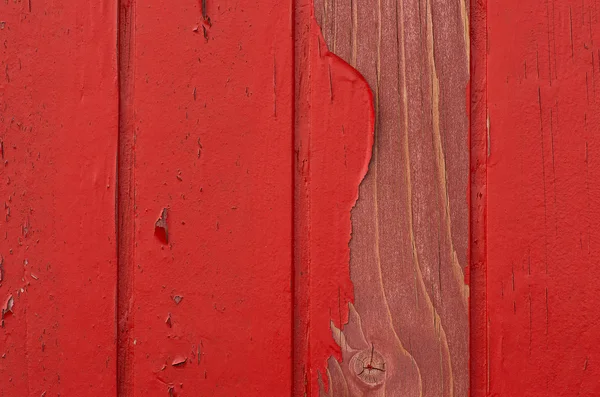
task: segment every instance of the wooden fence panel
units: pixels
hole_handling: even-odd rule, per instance
[[[129,296],[123,296],[120,327],[125,350],[119,353],[125,362],[120,375],[124,395],[140,396],[159,395],[272,396],[289,395],[291,386],[292,306],[293,94],[293,54],[291,0],[173,2],[157,0],[144,3],[136,2],[122,12],[121,30],[130,33],[129,50],[121,64],[128,67],[121,81],[130,94],[126,99],[133,110],[122,123],[130,129],[122,132],[133,145],[132,164],[122,164],[124,170],[133,169],[132,195],[122,197],[122,208],[130,208],[131,228],[120,233],[134,233],[134,250],[122,265],[128,267],[120,282],[129,284]]]
[[[488,368],[487,394],[497,396],[592,396],[600,394],[598,356],[600,276],[598,272],[600,227],[598,223],[600,208],[598,181],[600,177],[600,149],[598,99],[599,48],[598,9],[593,1],[508,1],[488,0],[488,32],[487,83],[488,92],[487,225],[487,258]]]
[[[185,395],[254,396],[467,396],[532,396],[600,395],[598,356],[599,232],[599,154],[597,80],[600,69],[598,10],[592,1],[443,0],[312,0],[94,2],[19,0],[0,3],[0,192],[5,203],[0,232],[0,396],[181,396]]]
[[[0,80],[0,193],[3,204],[0,234],[0,302],[2,309],[0,336],[0,396],[75,396],[116,395],[116,372],[115,315],[117,267],[115,225],[116,159],[118,120],[118,102],[115,3],[107,1],[89,3],[73,0],[60,1],[7,1],[0,4],[0,45],[2,76]]]
[[[352,212],[352,239],[350,243],[350,273],[354,289],[349,324],[345,326],[341,364],[328,362],[331,382],[347,385],[349,395],[467,396],[469,387],[469,350],[468,291],[464,273],[467,266],[469,214],[467,194],[469,146],[468,98],[469,90],[469,3],[465,1],[317,1],[314,6],[317,19],[329,48],[362,73],[373,91],[375,114],[375,141],[369,171],[361,185],[358,200]],[[346,395],[346,389],[339,388],[330,395]],[[340,365],[344,376],[335,375]]]

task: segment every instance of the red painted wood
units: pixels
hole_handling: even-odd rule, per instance
[[[600,176],[596,80],[600,71],[598,16],[595,2],[490,0],[470,4],[471,45],[467,47],[460,2],[395,3],[316,2],[325,37],[314,22],[312,2],[257,0],[92,3],[25,0],[0,4],[1,77],[0,82],[0,192],[5,203],[0,232],[0,304],[3,310],[0,332],[0,396],[289,395],[352,395],[364,392],[348,363],[374,345],[387,365],[386,391],[430,395],[465,395],[467,338],[462,279],[435,267],[440,263],[464,264],[470,251],[471,333],[471,396],[592,396],[600,394],[597,338],[600,280],[597,273],[600,201],[596,182]],[[468,47],[471,52],[470,114],[471,132],[471,247],[467,247],[466,94]],[[367,174],[373,126],[376,130],[374,159]],[[374,105],[364,79],[340,59],[356,66],[374,91]],[[413,310],[414,295],[432,304]]]
[[[600,208],[598,181],[600,177],[600,139],[597,132],[600,121],[598,96],[599,52],[600,31],[596,4],[589,1],[488,1],[487,12],[488,37],[487,82],[489,136],[487,168],[487,295],[489,376],[487,396],[594,396],[600,394],[600,350],[598,343],[600,307],[597,303],[600,290],[600,279],[598,273],[600,226],[597,219]]]
[[[466,396],[469,388],[469,354],[468,289],[463,272],[467,265],[468,227],[468,134],[467,93],[469,78],[468,3],[461,1],[337,1],[315,1],[315,10],[329,47],[363,74],[373,90],[376,117],[373,153],[368,172],[360,187],[359,198],[352,212],[352,239],[350,243],[350,273],[354,288],[354,304],[350,311],[350,320],[342,331],[334,330],[342,346],[343,362],[329,361],[328,366],[332,389],[322,395],[335,396],[354,395],[373,396],[392,395],[415,396]]]
[[[0,396],[114,396],[116,392],[115,298],[117,269],[116,265],[115,212],[117,127],[116,32],[114,2],[100,1],[87,4],[68,0],[60,2],[34,0],[0,3],[0,43],[2,76],[0,80],[0,196],[4,205],[0,228],[0,304],[4,310],[0,332]]]
[[[293,100],[293,48],[291,3],[270,0],[217,2],[205,1],[131,3],[129,23],[133,26],[130,51],[133,65],[125,79],[132,82],[131,96],[125,99],[134,110],[131,122],[135,145],[132,158],[134,178],[133,213],[135,248],[129,264],[131,289],[126,324],[128,346],[120,358],[128,360],[122,379],[130,379],[128,395],[254,396],[287,395],[291,390],[292,304]],[[168,228],[167,242],[157,222],[162,213]]]
[[[293,396],[316,396],[328,383],[327,363],[329,359],[340,360],[347,352],[335,342],[342,324],[348,323],[349,303],[354,301],[354,289],[350,276],[351,211],[358,198],[358,187],[367,172],[373,142],[374,114],[372,93],[363,77],[343,60],[329,51],[314,17],[312,1],[302,1],[296,5],[296,120],[295,236],[294,389]]]

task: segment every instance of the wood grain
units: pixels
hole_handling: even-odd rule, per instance
[[[467,102],[469,75],[468,3],[461,1],[330,1],[316,0],[315,12],[330,50],[354,66],[368,81],[374,93],[376,118],[374,149],[369,171],[360,188],[359,199],[352,213],[352,231],[350,269],[356,301],[350,308],[349,322],[341,333],[335,329],[343,354],[341,366],[330,360],[328,372],[331,388],[322,387],[321,395],[349,395],[466,396],[469,388],[468,358],[469,354],[468,289],[464,280],[464,269],[467,265],[468,229],[468,209],[467,192],[469,160]],[[380,383],[378,369],[367,368],[370,378],[356,372],[353,360],[366,352],[366,357],[381,356],[385,365],[385,376]]]
[[[294,396],[317,395],[319,377],[324,382],[325,364],[331,355],[341,360],[341,351],[332,338],[330,324],[339,327],[348,320],[348,303],[352,301],[353,291],[349,270],[351,227],[350,212],[358,197],[358,188],[367,171],[372,150],[374,122],[373,96],[364,78],[345,62],[328,50],[312,12],[312,1],[297,2],[296,15],[296,56],[295,60],[296,78],[295,138],[296,160],[294,218],[295,222],[294,323]]]

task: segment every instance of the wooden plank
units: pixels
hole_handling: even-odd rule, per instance
[[[487,223],[489,373],[487,395],[567,396],[600,395],[598,331],[600,280],[598,273],[600,227],[598,223],[600,204],[598,187],[600,143],[597,131],[600,120],[598,112],[598,86],[600,29],[597,24],[597,9],[594,2],[569,0],[541,2],[488,0],[488,91],[489,137],[487,177],[488,216]]]
[[[130,360],[121,379],[131,379],[130,396],[165,395],[276,396],[289,394],[291,386],[292,307],[293,91],[293,56],[291,1],[262,0],[179,2],[155,0],[131,5],[130,12],[133,31],[131,48],[133,89],[128,100],[133,109],[134,161],[133,230],[136,246],[129,264],[131,277],[130,310],[122,320],[128,343],[122,358]]]
[[[350,212],[358,197],[358,185],[366,174],[372,148],[374,119],[372,95],[364,78],[345,62],[328,51],[312,13],[312,1],[296,2],[295,14],[296,32],[296,76],[295,139],[296,149],[295,210],[295,238],[294,367],[294,396],[317,396],[327,381],[325,364],[331,356],[341,360],[341,351],[332,338],[332,332],[339,338],[338,326],[348,321],[348,304],[352,299],[353,291],[348,264],[350,257],[349,243],[351,235]]]
[[[324,385],[321,395],[375,395],[392,394],[434,396],[466,396],[469,388],[468,360],[469,356],[468,289],[465,284],[464,269],[467,264],[468,232],[468,130],[467,105],[469,74],[468,2],[450,1],[331,2],[315,1],[315,10],[329,49],[355,67],[369,82],[375,98],[375,143],[369,172],[360,187],[359,199],[352,213],[352,239],[350,243],[350,272],[354,288],[354,304],[349,307],[349,321],[341,335],[334,325],[333,336],[341,346],[342,363],[329,359],[328,374],[330,388]],[[323,335],[314,331],[310,345],[322,343]],[[324,359],[311,371],[324,370]],[[345,310],[339,315],[346,320]]]
[[[0,3],[1,78],[0,83],[0,150],[2,158],[0,192],[4,206],[0,230],[0,303],[3,309],[0,334],[0,396],[88,396],[97,395],[114,396],[116,392],[115,299],[116,277],[115,206],[117,132],[116,31],[114,2],[102,1],[87,3],[71,0],[59,2],[32,0]]]

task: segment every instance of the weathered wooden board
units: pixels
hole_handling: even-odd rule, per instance
[[[327,383],[326,368],[327,360],[342,360],[340,348],[335,344],[333,337],[340,338],[339,326],[348,322],[348,302],[352,302],[353,290],[349,272],[351,223],[350,212],[358,197],[358,186],[366,174],[373,141],[374,112],[372,95],[365,79],[344,61],[328,51],[313,14],[312,1],[296,2],[295,14],[296,52],[295,62],[296,80],[295,132],[296,168],[294,214],[295,227],[294,244],[295,251],[294,294],[294,396],[319,396],[318,380]]]
[[[127,361],[122,368],[123,395],[144,396],[152,395],[279,396],[291,393],[292,304],[293,98],[293,54],[291,1],[196,1],[176,2],[155,0],[130,4],[120,30],[131,33],[127,74],[120,81],[129,87],[128,103],[134,110],[124,122],[135,148],[131,157],[133,176],[130,230],[121,231],[135,235],[134,249],[125,265],[128,269],[129,296],[122,297],[121,340],[126,341],[126,349],[119,356]]]
[[[118,114],[115,2],[103,1],[88,3],[72,0],[60,1],[31,0],[1,2],[0,7],[0,52],[2,75],[0,79],[0,193],[3,204],[0,232],[0,304],[3,310],[0,331],[0,396],[116,396],[115,296],[117,272],[115,226],[116,161]]]
[[[488,92],[487,227],[487,265],[488,361],[487,395],[504,396],[594,396],[600,394],[600,350],[598,346],[600,277],[597,268],[600,259],[599,188],[600,121],[598,91],[600,29],[597,4],[592,1],[545,1],[489,0],[487,15],[488,38],[487,79]]]
[[[355,67],[366,79],[373,90],[376,120],[373,156],[352,215],[352,239],[350,243],[350,273],[354,288],[354,298],[342,294],[338,304],[344,305],[343,310],[332,306],[333,336],[341,346],[341,363],[330,359],[327,376],[319,345],[323,336],[318,325],[312,324],[311,354],[322,362],[310,363],[313,378],[318,370],[325,377],[321,395],[380,395],[467,396],[469,386],[469,355],[468,288],[465,284],[464,270],[467,265],[468,231],[468,116],[469,50],[468,2],[457,1],[315,1],[316,16],[330,50]],[[349,322],[341,334],[337,327],[346,322],[347,301],[354,299],[349,308]],[[311,290],[311,300],[319,293]]]
[[[307,396],[467,396],[505,396],[591,396],[600,394],[597,337],[600,283],[597,272],[600,202],[597,181],[600,176],[596,80],[600,71],[598,12],[596,2],[561,0],[535,1],[392,0],[204,1],[169,2],[162,0],[83,3],[27,0],[0,3],[1,76],[0,81],[0,191],[5,202],[0,241],[0,396],[288,395]],[[471,294],[471,332],[469,336],[469,290]],[[465,276],[470,251],[471,273]]]

